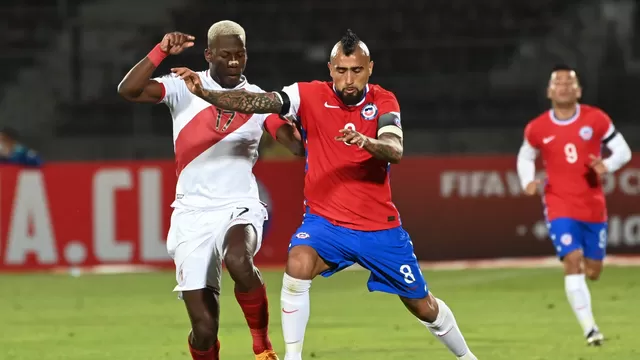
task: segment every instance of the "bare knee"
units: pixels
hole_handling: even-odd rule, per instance
[[[420,299],[412,299],[401,297],[401,299],[407,309],[415,316],[420,320],[425,322],[432,323],[436,321],[439,311],[439,307],[435,297],[430,293],[424,298]]]
[[[583,256],[581,251],[577,250],[568,254],[563,258],[563,262],[565,275],[572,275],[581,274],[582,270]]]
[[[587,278],[593,281],[595,281],[599,279],[601,275],[603,267],[603,262],[598,260],[586,259],[585,260],[585,274]]]
[[[217,339],[217,321],[207,316],[203,316],[192,319],[192,323],[191,342],[192,346],[200,350],[206,350],[212,347],[216,343]]]
[[[292,248],[289,252],[286,267],[286,273],[293,278],[304,280],[311,280],[320,273],[330,268],[320,257],[312,247],[304,245],[300,245]]]

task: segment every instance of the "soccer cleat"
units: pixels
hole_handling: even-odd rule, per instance
[[[587,340],[587,344],[591,346],[600,346],[604,340],[604,337],[602,333],[600,333],[598,329],[592,329],[586,337]]]
[[[256,355],[256,360],[279,360],[278,356],[277,355],[274,350],[265,350],[265,351],[261,353]]]

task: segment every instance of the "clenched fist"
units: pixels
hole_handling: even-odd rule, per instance
[[[163,52],[173,55],[176,55],[181,53],[186,49],[194,46],[195,37],[191,35],[186,34],[179,32],[172,32],[165,35],[160,43],[160,47]]]

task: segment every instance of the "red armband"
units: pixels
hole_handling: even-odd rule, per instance
[[[169,54],[165,52],[161,49],[160,44],[157,44],[149,53],[147,56],[152,63],[156,67],[160,66],[159,65]]]

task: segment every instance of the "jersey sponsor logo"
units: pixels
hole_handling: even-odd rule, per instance
[[[376,105],[372,103],[368,103],[363,107],[361,111],[361,115],[364,120],[372,120],[377,117],[378,111]]]
[[[584,127],[580,128],[579,133],[580,137],[584,140],[587,141],[591,139],[593,135],[593,129],[589,126],[582,126]]]
[[[549,143],[555,139],[555,136],[551,136],[543,138],[543,142],[544,144],[548,144]]]
[[[310,237],[310,235],[308,233],[304,232],[300,232],[300,233],[295,234],[296,238],[302,239],[306,239]]]
[[[335,105],[331,105],[327,103],[329,102],[325,102],[324,105],[327,108],[340,108],[340,106]]]
[[[567,233],[562,235],[560,241],[563,245],[567,246],[571,245],[572,241],[572,235]]]

